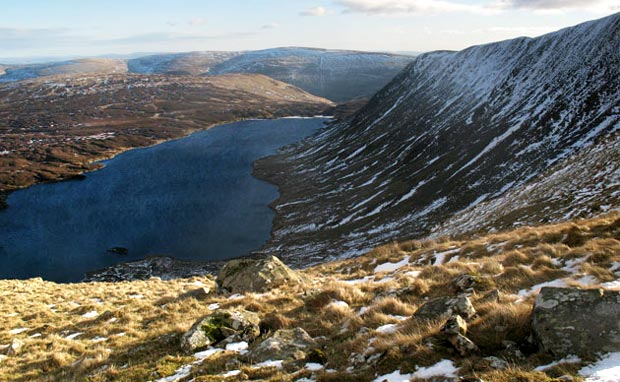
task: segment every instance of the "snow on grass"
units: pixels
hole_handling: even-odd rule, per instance
[[[13,335],[18,334],[19,334],[28,330],[28,328],[17,328],[9,331],[9,334]]]
[[[77,332],[72,334],[71,334],[65,337],[66,339],[71,340],[72,340],[79,336],[85,334],[82,332]]]
[[[359,279],[343,280],[341,280],[345,283],[350,284],[355,284],[362,283],[366,282],[371,281],[374,279],[374,276],[366,276],[364,277]]]
[[[603,289],[610,290],[620,290],[620,280],[614,280],[614,281],[602,283],[601,286]]]
[[[557,361],[554,361],[548,364],[539,366],[534,369],[537,371],[543,371],[554,367],[564,363],[576,363],[581,362],[581,359],[577,356],[571,355],[569,356],[561,359]]]
[[[192,365],[184,365],[177,369],[173,375],[159,379],[155,382],[175,382],[180,380],[190,375]]]
[[[239,342],[226,344],[226,350],[228,351],[241,352],[245,352],[248,348],[249,346],[247,342],[243,341]]]
[[[616,352],[607,354],[598,361],[579,370],[579,374],[584,377],[586,377],[585,382],[620,382],[620,352]]]
[[[225,378],[237,376],[242,372],[239,370],[231,370],[221,374],[219,375]]]
[[[328,305],[327,304],[327,308],[349,308],[349,304],[344,301],[337,300],[332,302]]]
[[[92,339],[91,340],[91,341],[96,343],[99,342],[104,342],[108,340],[108,338],[107,337],[103,337],[97,336],[99,337],[96,337]]]
[[[427,367],[422,367],[418,369],[414,374],[413,372],[412,378],[419,378],[444,377],[453,378],[457,377],[458,368],[456,368],[451,360],[442,360],[434,365]]]
[[[259,368],[274,367],[280,369],[282,369],[283,360],[268,360],[266,361],[255,364],[252,368]]]
[[[397,325],[395,324],[385,324],[387,325],[383,325],[375,329],[376,332],[384,334],[387,334],[396,332],[397,328]]]
[[[518,295],[522,297],[527,297],[527,296],[532,294],[537,293],[544,287],[566,287],[568,284],[562,279],[556,279],[558,280],[554,280],[535,285],[528,289],[523,289],[518,292]]]
[[[322,365],[318,363],[306,363],[304,367],[306,369],[310,371],[317,371],[323,369],[323,365]]]
[[[98,316],[99,315],[97,311],[93,310],[92,311],[85,313],[80,317],[87,318],[93,318]]]
[[[213,303],[208,306],[209,311],[210,310],[215,310],[219,309],[220,305],[217,303]]]
[[[394,371],[394,372],[380,376],[374,379],[373,382],[409,382],[412,377],[412,374],[401,374],[399,370]]]
[[[390,262],[381,264],[375,267],[374,272],[374,273],[389,272],[393,272],[399,269],[404,266],[408,265],[410,257],[406,256],[403,260],[399,261],[400,262],[392,263]]]
[[[455,249],[451,249],[444,251],[435,253],[434,256],[435,260],[433,264],[435,266],[442,265],[445,261],[446,256],[456,253],[460,251],[460,248],[453,248]]]

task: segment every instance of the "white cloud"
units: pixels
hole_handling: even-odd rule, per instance
[[[199,17],[198,18],[194,18],[189,21],[188,24],[195,27],[198,26],[203,26],[207,24],[207,20],[203,18]]]
[[[325,8],[321,6],[315,6],[317,7],[308,8],[301,12],[300,11],[300,15],[305,16],[324,16],[328,14],[328,10]]]
[[[372,14],[426,14],[456,12],[463,12],[481,14],[491,14],[498,11],[492,7],[459,3],[454,1],[446,0],[339,0],[338,3],[344,7],[344,12]]]
[[[274,22],[275,23],[270,23],[262,25],[261,28],[262,29],[274,29],[279,27],[279,24]]]
[[[607,12],[617,10],[619,5],[617,0],[496,0],[494,5],[500,8],[513,9],[546,10],[548,11],[553,10],[563,11],[568,10],[580,10],[598,12]]]
[[[468,4],[454,0],[337,0],[338,4],[344,7],[344,13],[364,13],[369,15],[378,14],[428,14],[458,12],[487,15],[496,13],[503,10],[518,9],[541,11],[556,11],[579,10],[594,12],[608,12],[620,9],[619,0],[492,0],[480,5]]]

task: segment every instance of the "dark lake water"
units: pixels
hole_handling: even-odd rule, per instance
[[[27,278],[40,276],[47,280],[66,282],[81,280],[86,272],[122,262],[140,259],[149,254],[164,254],[187,260],[217,260],[246,255],[251,251],[259,248],[268,240],[274,215],[268,204],[278,197],[277,188],[252,176],[252,163],[257,159],[274,153],[282,146],[299,141],[323,126],[324,118],[247,121],[219,126],[181,139],[142,149],[131,150],[105,162],[106,168],[88,174],[85,180],[38,185],[12,193],[8,198],[9,208],[0,212],[0,278]],[[115,246],[128,248],[128,255],[109,253],[107,249]]]

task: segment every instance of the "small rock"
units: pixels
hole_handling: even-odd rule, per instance
[[[488,361],[490,367],[497,370],[503,370],[509,367],[508,363],[504,360],[494,356],[488,356],[490,357],[485,357],[484,360]]]
[[[456,335],[460,334],[465,335],[467,334],[467,324],[463,318],[459,315],[455,315],[448,319],[441,329],[441,332],[448,335]]]
[[[198,300],[203,300],[209,297],[210,292],[211,292],[210,288],[206,287],[199,287],[201,288],[194,289],[187,292],[180,296],[185,298],[190,297],[194,298]]]
[[[423,305],[414,313],[413,317],[416,318],[428,320],[437,320],[450,317],[451,316],[457,314],[466,319],[472,318],[476,313],[476,312],[468,297],[464,296],[460,296],[456,297],[443,297],[431,300]]]
[[[198,320],[181,338],[181,347],[185,352],[190,353],[198,351],[221,342],[234,342],[245,341],[250,343],[259,336],[260,332],[259,325],[260,319],[257,314],[247,311],[220,310]]]
[[[306,358],[306,353],[312,348],[316,347],[316,342],[310,337],[306,331],[300,328],[293,329],[283,329],[275,331],[273,336],[265,340],[259,344],[248,354],[248,358],[253,362],[262,362],[270,359],[289,360],[298,360]]]
[[[458,292],[468,292],[473,290],[473,288],[478,281],[478,277],[470,274],[461,274],[457,276],[452,280],[452,285],[454,289]]]
[[[479,352],[479,347],[468,338],[460,334],[453,336],[448,340],[462,357],[470,356]]]
[[[283,262],[273,255],[263,259],[238,259],[229,261],[223,266],[218,275],[216,282],[218,292],[223,293],[237,293],[250,292],[261,293],[280,286],[288,284],[300,284],[304,281],[301,275],[287,267]]]
[[[13,356],[18,355],[20,351],[24,344],[24,342],[18,339],[13,339],[10,344],[6,350],[6,355],[9,356]]]
[[[499,303],[500,301],[500,292],[498,289],[494,289],[484,295],[479,301],[481,303]]]

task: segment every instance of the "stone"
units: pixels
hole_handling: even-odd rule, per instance
[[[452,285],[454,289],[458,292],[465,292],[472,291],[474,286],[478,281],[478,277],[473,275],[464,273],[457,276],[452,280]]]
[[[261,259],[237,259],[229,261],[223,266],[218,275],[216,282],[218,292],[223,293],[240,293],[249,292],[262,293],[274,288],[284,285],[291,284],[300,284],[304,281],[301,275],[292,270],[283,263],[276,256],[271,256]]]
[[[479,347],[468,338],[461,334],[457,334],[449,338],[449,341],[452,345],[462,357],[470,356],[479,352]]]
[[[583,290],[572,288],[561,288],[543,287],[535,300],[532,318],[532,324],[535,340],[541,350],[551,353],[558,357],[563,357],[569,355],[576,355],[582,357],[592,356],[593,353],[604,353],[620,351],[620,293],[616,291],[605,291],[601,289]]]
[[[185,298],[194,298],[198,300],[203,300],[209,297],[211,291],[210,288],[206,287],[199,287],[199,288],[191,290],[181,295],[180,297]]]
[[[447,335],[459,335],[457,334],[466,335],[467,333],[467,323],[462,317],[458,315],[454,315],[445,322],[441,329],[441,332]]]
[[[294,329],[285,329],[277,330],[271,337],[266,339],[254,347],[247,356],[253,362],[260,362],[277,359],[280,360],[298,360],[306,358],[307,354],[317,345],[314,339],[304,330],[299,327]]]
[[[218,311],[204,317],[196,321],[189,331],[184,334],[181,339],[181,349],[187,353],[190,353],[202,350],[212,345],[215,345],[221,342],[232,342],[245,341],[249,343],[253,342],[260,334],[259,324],[260,320],[259,316],[255,313],[243,310],[218,310]]]
[[[13,339],[6,350],[6,355],[9,356],[14,356],[18,354],[21,350],[24,344],[24,342],[18,339]]]
[[[413,317],[416,318],[426,320],[436,320],[445,319],[453,315],[460,315],[462,318],[467,319],[472,318],[476,313],[476,312],[468,297],[464,296],[458,296],[456,297],[443,297],[431,300],[423,305],[414,313]]]
[[[488,356],[490,357],[485,357],[484,360],[488,362],[490,367],[494,369],[499,370],[507,369],[509,366],[508,362],[500,358],[493,356]]]
[[[480,298],[479,303],[499,303],[500,301],[500,292],[498,289],[494,289],[485,294],[484,296]]]

